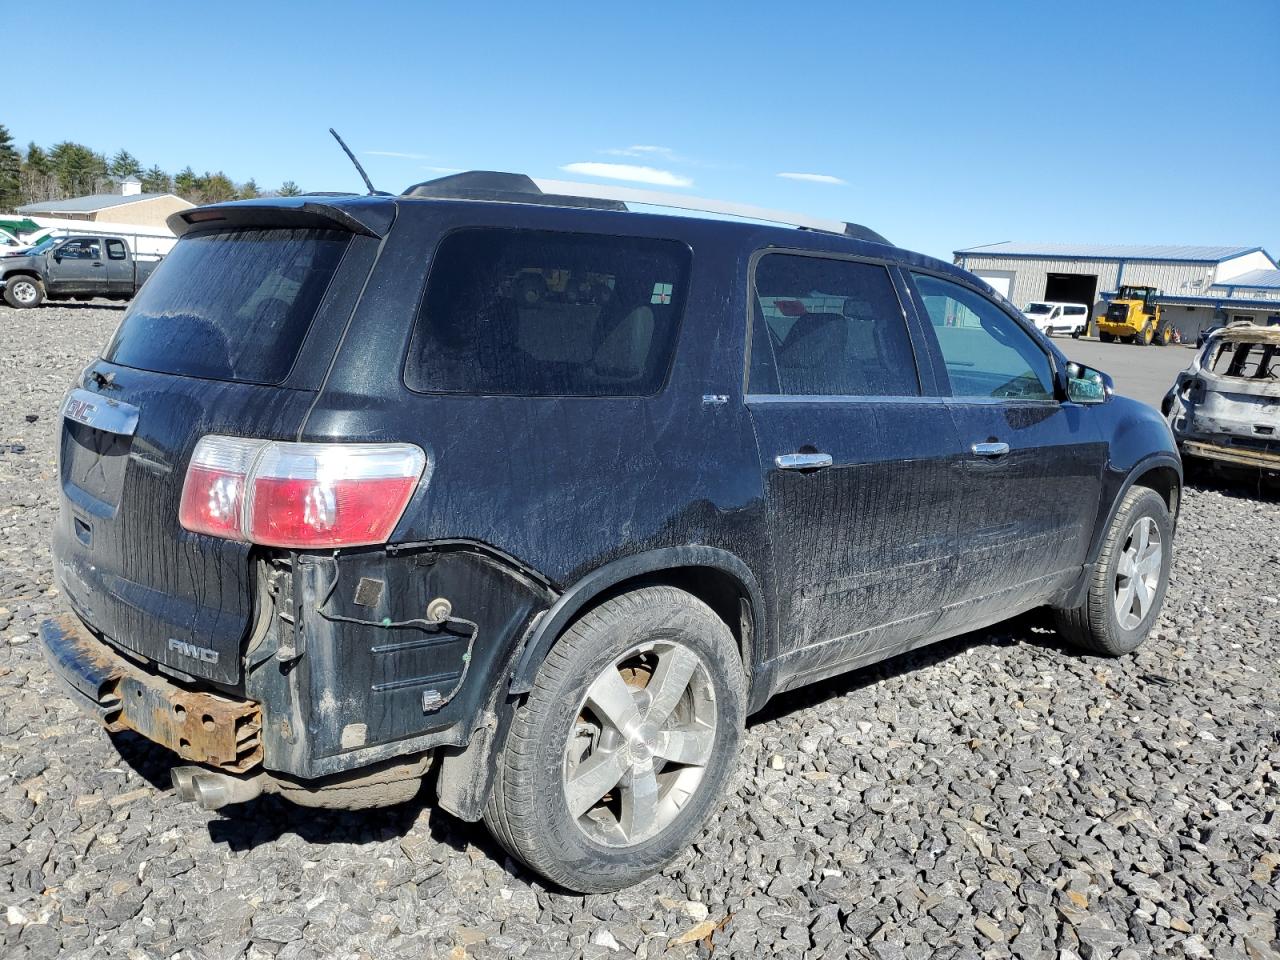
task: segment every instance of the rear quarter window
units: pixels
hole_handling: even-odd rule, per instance
[[[691,262],[689,246],[674,240],[474,227],[447,234],[436,251],[414,329],[403,378],[411,390],[430,393],[538,396],[646,396],[659,391],[670,368],[685,301]]]
[[[108,361],[157,372],[209,379],[275,384],[286,379],[319,304],[350,241],[350,233],[310,229],[248,229],[201,234],[182,238],[141,288],[103,356]]]

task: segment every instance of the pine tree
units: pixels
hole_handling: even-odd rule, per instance
[[[295,182],[291,180],[286,180],[277,191],[277,196],[288,197],[293,197],[302,195],[303,191],[299,188]]]
[[[21,159],[13,144],[12,138],[7,128],[0,123],[0,210],[10,210],[18,205],[21,199],[20,186]]]
[[[52,165],[47,152],[33,142],[29,142],[27,149],[26,164],[30,167],[33,173],[47,175],[52,173]]]
[[[107,176],[107,165],[104,157],[84,145],[68,141],[63,141],[55,145],[50,152],[50,160],[59,185],[63,191],[72,196],[92,193],[97,189],[99,181]]]
[[[109,173],[115,180],[122,180],[132,176],[139,176],[142,172],[142,167],[139,161],[127,150],[121,149],[112,158],[109,165]]]
[[[223,172],[219,171],[211,174],[207,172],[199,180],[199,189],[202,203],[215,203],[233,200],[237,198],[237,191],[233,182]]]
[[[150,193],[169,193],[173,188],[170,176],[156,164],[142,173],[140,177],[144,191]]]
[[[174,188],[176,193],[183,198],[194,201],[198,196],[198,179],[191,167],[187,166],[180,171],[174,178]]]
[[[238,195],[240,199],[253,199],[262,196],[255,180],[251,178],[240,186],[238,190]]]

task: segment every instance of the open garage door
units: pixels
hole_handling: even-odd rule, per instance
[[[1097,295],[1097,275],[1049,273],[1046,277],[1045,291],[1043,299],[1047,301],[1084,304],[1092,310]]]
[[[1047,273],[1046,278],[1044,300],[1054,302],[1077,303],[1085,305],[1090,313],[1086,326],[1086,333],[1095,333],[1092,314],[1097,294],[1097,275]]]

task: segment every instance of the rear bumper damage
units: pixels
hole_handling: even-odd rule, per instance
[[[490,771],[490,747],[508,711],[510,672],[526,627],[554,598],[549,589],[504,559],[469,546],[442,547],[403,547],[327,556],[296,554],[262,562],[256,579],[260,587],[254,626],[242,652],[244,685],[217,689],[124,651],[72,612],[43,622],[39,635],[47,658],[71,699],[110,731],[132,730],[201,767],[176,769],[173,779],[180,795],[212,808],[275,792],[301,804],[357,808],[408,800],[437,749],[448,748],[441,774],[440,803],[461,816],[475,814]]]
[[[112,733],[129,729],[177,753],[185,759],[233,773],[242,773],[259,765],[263,759],[261,707],[256,703],[203,691],[189,690],[163,677],[143,670],[88,631],[76,616],[67,613],[43,622],[40,629],[41,646],[52,669],[63,681],[71,698]]]

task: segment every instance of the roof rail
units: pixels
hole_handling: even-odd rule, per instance
[[[470,171],[416,184],[405,190],[403,196],[536,203],[627,210],[627,204],[636,204],[735,217],[842,235],[857,239],[888,245],[889,241],[876,232],[864,226],[833,219],[785,212],[752,205],[621,186],[529,177],[525,175],[484,171]]]

